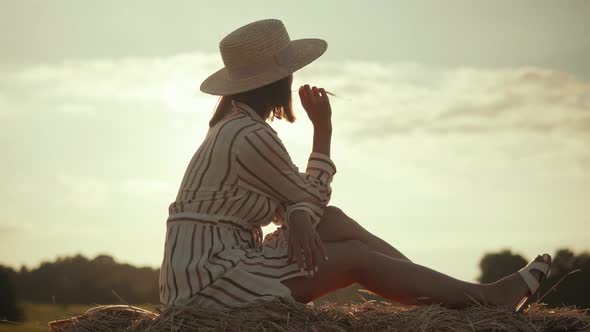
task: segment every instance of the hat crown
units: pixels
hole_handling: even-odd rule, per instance
[[[220,52],[225,66],[230,71],[256,64],[267,59],[289,45],[290,38],[284,25],[279,19],[264,19],[247,24],[235,30],[222,39],[219,45]]]
[[[327,50],[327,41],[316,38],[306,38],[291,40],[284,25],[280,20],[271,18],[252,22],[233,31],[224,37],[218,44],[224,67],[211,74],[201,83],[200,90],[208,94],[225,96],[249,91],[269,84],[284,78],[315,60]]]

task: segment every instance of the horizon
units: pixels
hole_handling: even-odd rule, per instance
[[[590,190],[590,42],[584,33],[589,30],[590,2],[506,1],[478,4],[463,0],[442,4],[411,2],[349,4],[338,6],[339,15],[330,15],[332,3],[268,3],[253,0],[248,7],[214,3],[205,8],[186,0],[175,4],[107,1],[91,3],[63,0],[50,3],[11,0],[0,3],[0,40],[5,47],[0,55],[0,133],[5,162],[0,165],[0,199],[5,203],[0,213],[0,265],[33,267],[61,256],[109,254],[119,262],[159,268],[164,248],[165,221],[188,162],[203,139],[217,98],[198,91],[201,81],[223,66],[217,47],[220,40],[231,31],[254,20],[272,17],[282,19],[292,39],[321,38],[328,41],[327,53],[294,74],[293,90],[306,83],[324,87],[339,97],[330,97],[333,113],[332,158],[337,166],[331,203],[419,264],[467,281],[476,280],[479,262],[485,253],[509,249],[528,258],[565,247],[577,252],[590,250],[586,235],[590,232],[587,202]],[[296,164],[302,170],[311,148],[312,128],[296,94],[292,95],[296,123],[272,122]],[[271,224],[262,231],[270,234],[276,227]]]

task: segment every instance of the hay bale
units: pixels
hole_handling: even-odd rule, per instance
[[[477,305],[458,310],[450,309],[438,305],[422,306],[398,306],[388,302],[371,300],[363,303],[342,305],[333,303],[327,303],[320,306],[312,306],[280,299],[269,302],[257,302],[243,308],[226,311],[217,311],[205,308],[183,307],[171,307],[157,309],[158,313],[127,305],[95,307],[82,314],[68,319],[50,322],[50,331],[60,332],[83,331],[252,331],[448,331],[456,332],[467,331],[590,331],[590,312],[573,307],[549,308],[535,303],[522,314],[515,314],[494,306]]]

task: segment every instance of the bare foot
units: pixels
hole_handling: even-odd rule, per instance
[[[505,307],[510,311],[514,311],[521,299],[526,296],[530,296],[530,290],[520,274],[516,272],[491,284],[494,289],[492,303],[498,305]],[[543,256],[540,255],[535,258],[535,262],[542,262],[550,264],[551,260],[551,256],[547,254],[543,254]],[[540,282],[542,275],[540,271],[535,270],[531,270],[531,274]]]

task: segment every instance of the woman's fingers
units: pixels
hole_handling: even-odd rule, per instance
[[[300,241],[295,241],[291,248],[292,248],[292,253],[290,253],[289,257],[295,257],[300,270],[307,270],[307,272],[312,274],[315,269],[317,258],[316,257],[315,262],[313,258],[317,256],[316,251],[317,253],[316,245],[311,241],[304,240]]]
[[[300,270],[302,270],[304,267],[303,261],[301,257],[301,247],[298,243],[293,246],[293,254],[295,258]]]
[[[307,112],[310,109],[311,97],[310,97],[312,93],[311,92],[309,85],[308,86],[307,84],[300,87],[300,97],[302,105]]]
[[[313,252],[311,243],[309,241],[305,241],[304,247],[305,257],[306,269],[309,271],[307,272],[313,274],[314,268],[315,267],[313,258],[314,256],[314,252]]]
[[[312,99],[314,103],[318,102],[320,98],[317,87],[315,86],[313,86],[312,89]]]
[[[320,260],[321,259],[327,260],[328,259],[327,252],[323,243],[319,235],[318,234],[315,238],[315,242],[316,242],[319,249],[319,252],[318,252],[321,256]]]
[[[310,86],[307,84],[306,83],[303,87],[304,93],[308,102],[309,100],[310,102],[310,98],[312,94],[311,91]]]
[[[324,102],[328,100],[328,96],[324,88],[319,88],[315,86],[311,87],[307,84],[300,86],[299,93],[301,98],[310,103]]]
[[[304,86],[301,86],[299,90],[299,93],[302,104],[304,107],[305,108],[307,106],[308,100],[307,94]]]
[[[295,261],[298,265],[300,269],[303,267],[302,261],[300,255],[301,257],[301,247],[298,241],[290,238],[289,240],[288,247],[288,262],[291,263]]]
[[[293,247],[291,241],[288,241],[288,263],[292,263],[293,255]]]
[[[328,101],[328,97],[327,93],[326,93],[324,88],[320,88],[319,91],[321,98],[322,101]]]
[[[321,239],[318,233],[312,230],[307,236],[299,237],[292,237],[292,234],[289,234],[288,245],[288,262],[291,263],[296,262],[300,270],[306,270],[308,274],[314,275],[314,273],[318,271],[318,265],[321,260],[327,260],[327,252]]]
[[[316,240],[315,239],[311,242],[313,253],[313,267],[312,274],[318,271],[318,264],[321,260],[321,250],[318,245]]]
[[[311,242],[312,246],[313,254],[313,260],[314,258],[313,264],[313,268],[315,272],[318,272],[318,264],[322,259],[326,261],[327,254],[323,244],[320,237],[319,237],[316,232],[316,235]]]

